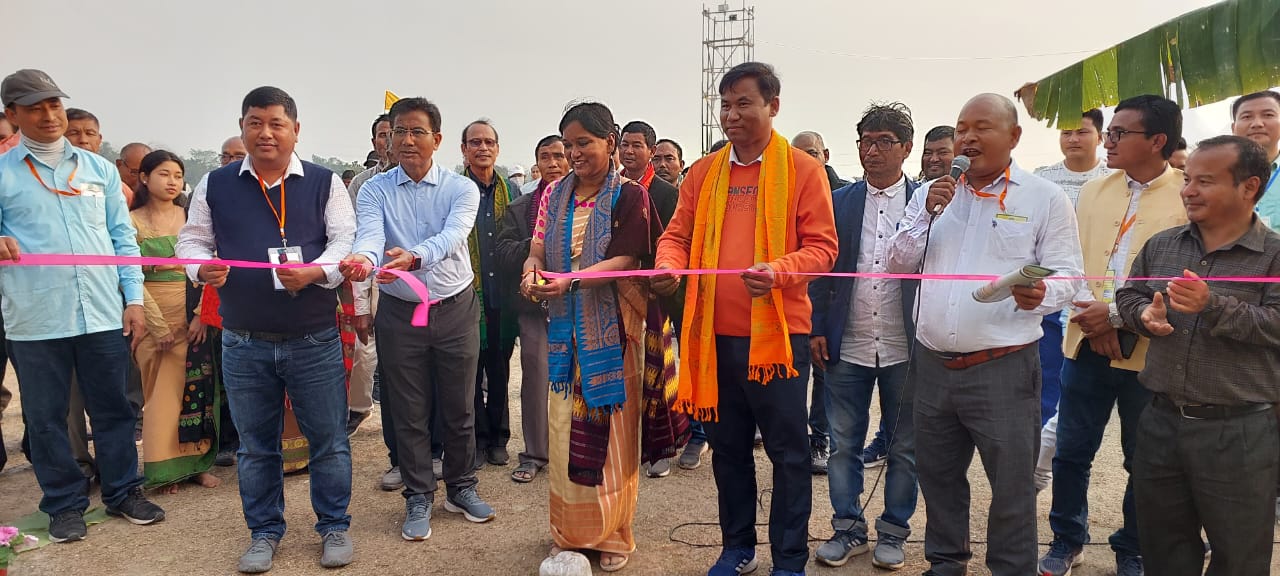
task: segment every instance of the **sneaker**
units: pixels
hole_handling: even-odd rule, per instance
[[[735,576],[752,572],[758,567],[758,561],[754,548],[725,548],[714,565],[708,571],[707,576]]]
[[[905,542],[903,538],[883,532],[877,532],[878,540],[873,552],[872,561],[873,566],[884,569],[897,570],[905,567],[905,553],[904,548]]]
[[[1082,563],[1083,555],[1083,548],[1072,549],[1064,542],[1056,538],[1052,542],[1048,551],[1039,561],[1038,570],[1043,576],[1068,576],[1074,567],[1078,566]]]
[[[864,554],[869,550],[868,541],[865,535],[851,530],[838,530],[832,538],[818,548],[815,555],[818,561],[828,566],[837,567],[842,566],[854,556]]]
[[[236,449],[225,449],[217,451],[214,464],[219,467],[230,467],[236,465]]]
[[[278,546],[278,541],[266,538],[255,538],[249,548],[242,555],[239,560],[237,570],[242,573],[263,573],[272,569],[273,557]]]
[[[443,462],[442,458],[432,458],[432,468],[434,476],[438,480],[443,477]]]
[[[325,534],[322,538],[323,551],[320,563],[323,568],[336,568],[349,565],[353,561],[354,549],[353,543],[346,530],[338,530]]]
[[[425,495],[412,495],[406,499],[406,514],[401,534],[404,539],[410,541],[422,541],[428,539],[431,534],[430,520],[433,504]]]
[[[886,443],[878,434],[869,445],[864,450],[862,454],[862,460],[865,468],[872,468],[882,466],[886,463],[888,455],[888,451]]]
[[[468,521],[479,523],[486,523],[495,517],[495,511],[479,497],[474,486],[459,490],[456,494],[446,496],[445,509],[452,513],[462,513]]]
[[[709,445],[705,442],[689,442],[684,449],[678,459],[677,463],[680,468],[688,470],[693,470],[700,466],[700,460],[701,456],[709,451]]]
[[[346,426],[346,434],[348,438],[352,437],[357,431],[360,425],[369,417],[369,413],[363,413],[350,411],[348,415],[348,420]]]
[[[490,447],[486,452],[486,463],[497,466],[506,466],[509,462],[509,453],[505,447],[498,447]]]
[[[779,568],[771,568],[770,576],[805,576],[805,571],[798,571],[800,572],[786,570]]]
[[[662,478],[670,475],[671,470],[670,463],[670,459],[664,458],[652,463],[648,466],[647,475],[651,478]]]
[[[386,472],[382,476],[380,480],[380,488],[385,491],[395,491],[403,488],[403,481],[401,472],[399,466],[393,466]]]
[[[830,455],[828,447],[815,444],[811,446],[811,472],[816,475],[826,475],[828,471],[828,464]]]
[[[129,492],[124,501],[114,507],[108,506],[106,511],[108,515],[123,517],[130,522],[136,525],[146,525],[165,520],[165,513],[161,508],[147,499],[144,495],[141,487],[134,487]]]
[[[49,541],[56,543],[62,543],[83,540],[87,534],[87,527],[81,512],[71,510],[54,515],[50,520],[49,531]]]
[[[1145,571],[1142,556],[1117,553],[1116,557],[1117,569],[1117,576],[1144,576]]]

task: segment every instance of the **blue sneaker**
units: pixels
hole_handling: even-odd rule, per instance
[[[758,562],[754,548],[743,548],[725,548],[717,561],[708,572],[706,576],[734,576],[751,573],[758,567]]]
[[[1040,560],[1038,566],[1038,572],[1045,576],[1067,576],[1071,574],[1072,569],[1082,563],[1083,547],[1074,549],[1056,537],[1052,542],[1048,551]]]
[[[805,571],[799,571],[799,572],[780,569],[781,568],[773,568],[771,571],[770,576],[805,576]]]
[[[467,520],[476,523],[484,523],[492,520],[495,516],[494,510],[478,496],[475,487],[469,487],[460,490],[454,494],[446,497],[445,508],[448,512],[464,514]]]
[[[430,521],[433,503],[427,500],[426,495],[418,494],[406,498],[406,516],[402,528],[402,538],[409,541],[422,541],[428,539],[431,535]]]
[[[1137,556],[1128,554],[1116,553],[1117,572],[1117,576],[1144,576],[1145,572],[1142,556]]]
[[[888,453],[888,448],[884,439],[878,433],[869,445],[867,445],[862,454],[862,460],[865,468],[872,468],[884,465],[887,459]]]

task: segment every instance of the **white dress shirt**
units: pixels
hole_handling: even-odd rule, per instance
[[[924,274],[979,274],[1002,275],[1031,263],[1054,269],[1058,276],[1081,277],[1083,265],[1076,218],[1070,201],[1060,186],[1024,171],[1011,162],[1008,180],[1002,175],[982,191],[999,197],[1007,185],[1003,211],[997,197],[979,198],[967,183],[957,187],[955,196],[942,214],[934,218],[925,209],[928,183],[912,199],[904,219],[889,248],[889,272],[912,273],[920,269],[922,258]],[[926,347],[939,352],[966,353],[1033,342],[1042,337],[1041,318],[1068,305],[1083,283],[1078,280],[1048,280],[1044,301],[1031,311],[1019,310],[1012,298],[990,304],[978,303],[970,294],[985,283],[981,281],[925,280],[921,283],[917,321],[917,340]],[[929,236],[926,256],[926,232]]]
[[[327,280],[319,286],[329,289],[337,288],[345,281],[336,264],[351,252],[356,229],[355,214],[346,187],[338,174],[333,174],[330,193],[324,212],[327,241],[325,249],[313,262],[334,265],[322,266]],[[208,179],[207,175],[197,186],[191,197],[187,222],[182,229],[175,250],[178,258],[202,259],[214,258],[215,253],[215,238],[207,196]],[[295,154],[291,158],[285,177],[293,175],[304,176],[304,167],[301,160]],[[248,172],[257,178],[250,157],[246,157],[242,162],[239,170],[241,174]],[[186,266],[188,277],[194,282],[199,282],[199,264]],[[283,178],[268,185],[272,187],[279,186]],[[263,246],[263,255],[268,247]]]
[[[901,284],[899,280],[875,278],[871,279],[855,279],[853,300],[841,346],[840,361],[871,368],[892,366],[908,360],[908,342],[903,320]],[[904,218],[906,207],[906,179],[904,175],[898,182],[881,191],[868,183],[861,229],[860,247],[856,270],[860,272],[882,273],[887,270],[889,245],[897,225]]]

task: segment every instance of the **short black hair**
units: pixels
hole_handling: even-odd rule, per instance
[[[1185,137],[1180,137],[1177,144],[1175,148],[1175,152],[1188,149],[1188,144]]]
[[[68,108],[66,111],[67,120],[69,121],[91,120],[100,126],[100,121],[95,115],[85,110],[77,108]]]
[[[717,152],[726,146],[730,141],[726,139],[720,139],[713,143],[708,151],[708,154]]]
[[[166,161],[171,161],[175,163],[185,172],[185,166],[183,161],[178,155],[166,150],[154,150],[143,157],[139,165],[139,173],[148,175]],[[133,202],[129,206],[131,211],[145,206],[149,201],[150,194],[146,185],[139,181],[139,186],[134,192]]]
[[[665,143],[669,144],[674,147],[677,151],[678,158],[683,162],[683,149],[678,143],[673,140],[669,139],[659,139],[654,145]]]
[[[940,125],[932,128],[925,134],[925,143],[935,142],[946,139],[950,139],[954,140],[955,136],[955,131],[954,127],[947,125]]]
[[[1097,131],[1101,133],[1105,130],[1105,122],[1103,113],[1099,108],[1094,108],[1086,111],[1082,114],[1082,119],[1087,119],[1091,121]]]
[[[394,125],[396,117],[414,111],[422,112],[428,116],[432,131],[438,134],[441,132],[442,121],[440,111],[435,104],[422,97],[412,97],[408,98],[403,98],[394,103],[391,108],[388,115],[391,122]]]
[[[1265,90],[1241,96],[1233,102],[1231,111],[1233,122],[1239,109],[1245,102],[1263,98],[1271,98],[1280,104],[1280,92],[1273,90]]]
[[[563,143],[563,138],[557,134],[553,134],[541,138],[537,143],[535,147],[535,152],[534,156],[536,160],[538,154],[543,147],[556,143]]]
[[[1230,146],[1235,147],[1237,154],[1237,159],[1231,169],[1234,185],[1239,185],[1247,179],[1255,177],[1260,180],[1259,191],[1254,199],[1255,205],[1266,191],[1266,184],[1272,172],[1271,163],[1265,150],[1255,142],[1247,138],[1231,135],[1222,135],[1203,140],[1197,144],[1196,153],[1217,147]]]
[[[386,122],[390,123],[390,116],[387,114],[381,114],[376,118],[371,127],[371,138],[377,138],[377,127],[379,123]]]
[[[914,129],[910,109],[899,101],[881,104],[872,104],[864,112],[856,127],[857,132],[860,136],[867,132],[880,131],[887,131],[893,133],[904,146],[913,141],[914,135]]]
[[[353,178],[356,174],[355,170],[349,169],[342,171],[341,178],[345,180]]]
[[[611,111],[605,104],[587,101],[572,104],[566,109],[558,126],[561,136],[571,123],[578,122],[584,130],[598,138],[606,139],[611,135],[615,136],[615,142],[619,137],[614,119]]]
[[[1182,129],[1183,121],[1180,107],[1173,101],[1157,95],[1139,95],[1121,101],[1116,108],[1116,113],[1127,109],[1137,111],[1141,117],[1142,125],[1148,139],[1161,134],[1166,136],[1166,141],[1161,151],[1164,159],[1169,159],[1175,150],[1178,142],[1182,137]]]
[[[467,139],[467,135],[471,127],[478,125],[483,125],[488,127],[493,131],[495,142],[499,141],[498,132],[489,118],[481,118],[476,120],[475,120],[465,126],[462,132],[461,139],[462,144],[466,144]]]
[[[745,62],[732,67],[721,79],[718,90],[719,94],[723,96],[729,89],[739,81],[748,78],[752,78],[756,80],[759,91],[767,103],[776,97],[780,96],[781,83],[774,69],[771,65],[759,62]]]
[[[293,121],[297,120],[298,113],[295,100],[284,90],[270,86],[263,86],[251,90],[244,98],[242,102],[242,118],[247,115],[249,108],[266,108],[277,105],[282,106],[287,116]]]
[[[621,134],[642,134],[646,147],[651,148],[656,147],[657,141],[657,137],[656,132],[652,126],[646,122],[637,120],[629,122],[621,129]]]

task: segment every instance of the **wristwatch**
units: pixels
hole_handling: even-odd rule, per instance
[[[579,291],[581,282],[581,278],[572,278],[568,290],[570,293]]]
[[[1108,323],[1114,328],[1119,329],[1124,327],[1124,321],[1118,311],[1117,305],[1113,302],[1108,304]]]

